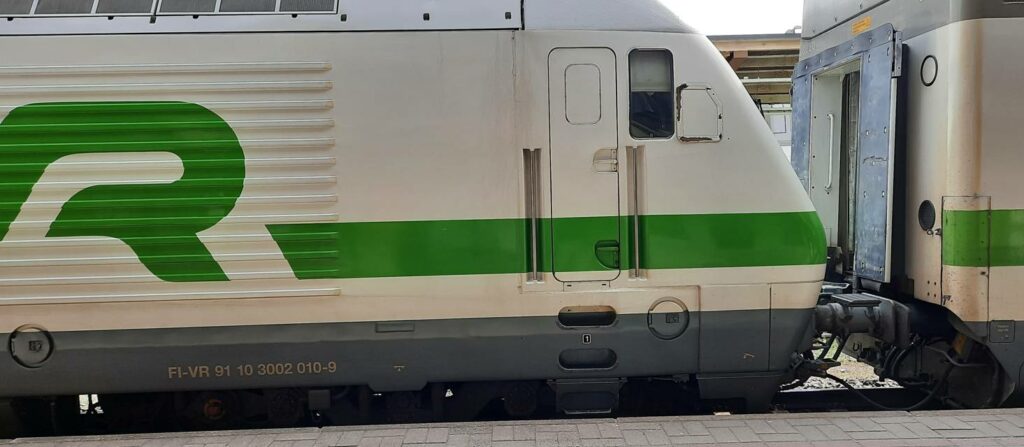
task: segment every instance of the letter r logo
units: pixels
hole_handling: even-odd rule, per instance
[[[230,126],[216,114],[200,105],[180,102],[81,102],[77,103],[38,103],[15,108],[0,124],[0,242],[4,238],[47,167],[64,156],[95,153],[170,152],[180,158],[185,171],[180,179],[168,184],[115,184],[90,186],[78,192],[66,201],[47,231],[47,237],[97,236],[116,238],[127,244],[154,275],[166,281],[221,281],[229,278],[196,234],[215,225],[230,213],[242,192],[245,176],[245,159],[240,143]]]

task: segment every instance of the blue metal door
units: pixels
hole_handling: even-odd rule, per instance
[[[823,173],[813,173],[814,141],[812,134],[812,122],[815,115],[813,96],[828,92],[814,92],[815,77],[842,66],[860,65],[860,101],[857,131],[855,194],[848,200],[854,201],[854,227],[853,272],[857,277],[885,283],[891,282],[893,249],[892,245],[894,184],[896,151],[898,82],[902,74],[902,60],[903,46],[900,33],[888,24],[856,37],[852,40],[799,62],[794,73],[793,88],[793,126],[792,165],[805,188],[810,192],[813,186],[812,178]]]

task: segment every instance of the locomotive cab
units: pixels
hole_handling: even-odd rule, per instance
[[[51,403],[78,414],[76,394],[96,394],[105,417],[146,415],[151,423],[167,410],[191,425],[224,426],[252,414],[283,426],[319,411],[334,421],[465,419],[496,406],[515,418],[544,412],[609,413],[621,407],[650,408],[639,396],[671,405],[732,405],[762,410],[792,373],[792,354],[809,343],[805,336],[819,294],[825,254],[821,224],[770,130],[720,52],[658,0],[579,0],[173,1],[42,0],[0,3],[0,96],[0,191],[0,341],[0,397],[13,398],[37,415]]]

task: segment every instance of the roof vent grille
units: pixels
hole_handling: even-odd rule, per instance
[[[38,15],[53,15],[76,14],[89,14],[93,12],[95,0],[38,0],[35,12]]]

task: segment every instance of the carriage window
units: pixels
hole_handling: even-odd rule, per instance
[[[675,110],[673,100],[673,62],[671,53],[666,50],[634,50],[629,54],[630,74],[630,133],[634,138],[643,139],[670,138],[674,133],[674,116]]]

